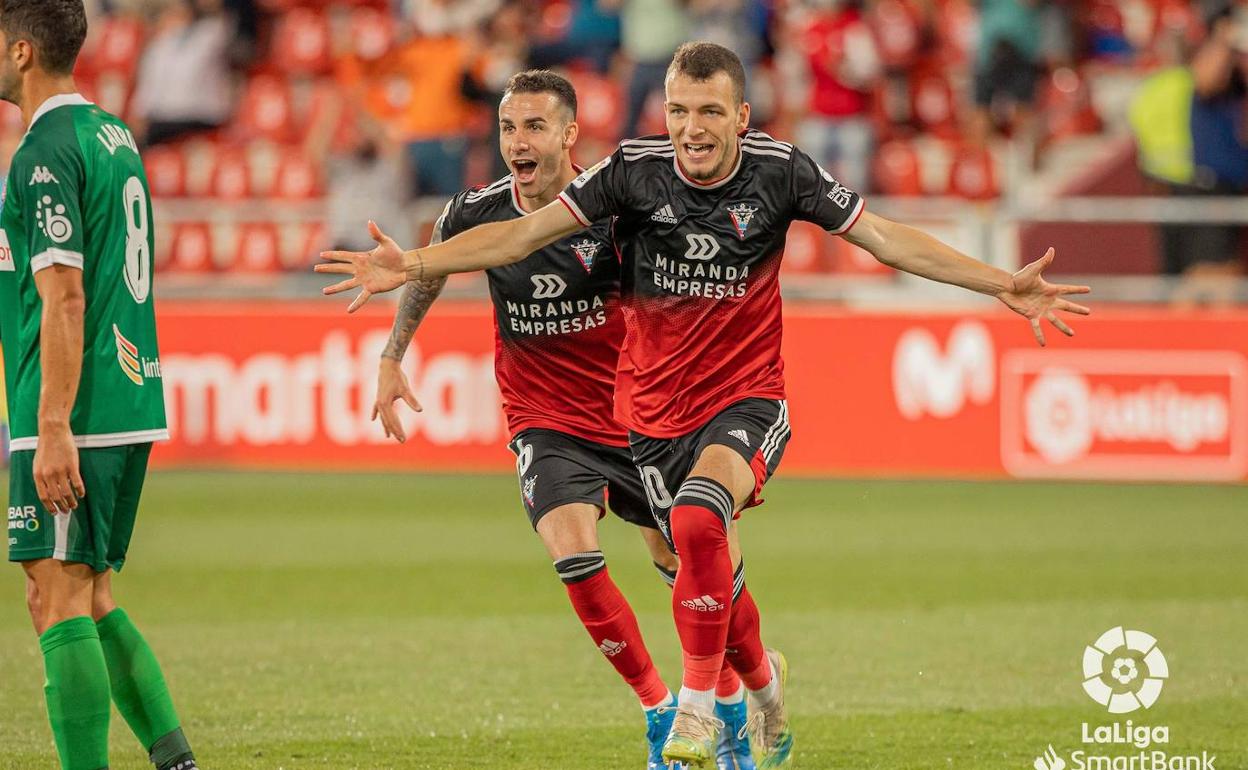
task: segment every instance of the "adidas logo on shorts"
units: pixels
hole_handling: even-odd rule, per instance
[[[745,430],[739,429],[729,430],[729,435],[739,440],[748,447],[750,444],[749,437]]]
[[[723,610],[725,605],[707,594],[701,597],[690,600],[682,600],[681,605],[688,609],[701,612],[711,612]]]
[[[653,213],[651,219],[654,221],[669,224],[677,224],[678,220],[675,216],[670,204],[667,204],[662,207]]]
[[[616,642],[605,638],[599,646],[600,651],[609,657],[613,657],[623,651],[627,646],[627,642]]]

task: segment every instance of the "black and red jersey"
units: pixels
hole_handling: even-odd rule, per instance
[[[624,141],[612,155],[580,175],[559,197],[583,225],[615,215],[615,238],[623,264],[622,282],[627,333],[623,369],[632,385],[628,398],[617,400],[617,416],[630,428],[648,437],[671,438],[693,431],[731,403],[750,397],[784,399],[781,302],[777,277],[790,223],[799,219],[813,222],[836,234],[848,230],[863,211],[863,198],[838,182],[805,153],[760,131],[748,130],[741,135],[738,163],[727,177],[707,184],[686,178],[676,161],[674,146],[668,137],[656,136]]]
[[[625,327],[620,306],[620,264],[612,242],[609,216],[604,221],[538,250],[519,263],[486,270],[495,313],[496,341],[496,374],[511,435],[530,428],[552,429],[611,446],[627,446],[626,429],[613,417],[613,396]],[[448,203],[435,228],[435,239],[446,239],[480,224],[517,218],[525,214],[510,175],[487,186],[461,192]]]

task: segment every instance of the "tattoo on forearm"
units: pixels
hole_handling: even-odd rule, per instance
[[[430,307],[444,288],[447,278],[441,277],[424,280],[409,281],[404,287],[390,337],[382,355],[395,360],[401,361],[416,331]]]

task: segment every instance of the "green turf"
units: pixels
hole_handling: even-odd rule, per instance
[[[118,594],[160,655],[191,739],[206,770],[325,768],[489,768],[638,770],[643,764],[640,713],[628,690],[587,640],[523,515],[512,478],[155,473],[150,480],[129,566],[117,581]],[[1136,723],[1170,725],[1172,752],[1209,750],[1220,768],[1248,768],[1248,489],[1231,487],[780,481],[768,486],[768,506],[748,513],[743,527],[749,584],[763,611],[765,638],[788,653],[794,670],[789,695],[797,741],[795,768],[1028,768],[1049,742],[1064,755],[1079,747],[1080,723],[1110,721],[1080,689],[1082,648],[1110,626],[1122,624],[1155,633],[1171,664],[1171,678],[1154,708],[1131,716]],[[0,769],[50,770],[56,766],[41,697],[41,660],[24,609],[20,570],[10,566],[0,579]],[[660,668],[673,684],[679,673],[667,595],[630,528],[609,520],[602,529],[612,572],[636,608]],[[114,715],[113,770],[148,766],[123,723]]]

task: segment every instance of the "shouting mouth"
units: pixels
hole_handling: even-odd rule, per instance
[[[537,161],[530,159],[514,159],[511,164],[514,177],[519,184],[523,185],[530,184],[535,180],[538,166]]]
[[[714,144],[704,143],[685,143],[684,146],[685,153],[691,161],[696,162],[706,160],[710,158],[715,148]]]

